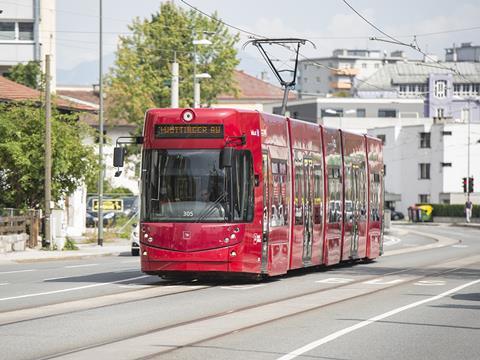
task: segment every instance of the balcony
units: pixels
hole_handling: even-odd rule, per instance
[[[331,82],[330,84],[330,88],[338,90],[349,90],[352,88],[352,84],[351,83],[336,81],[338,82]]]
[[[331,74],[337,76],[349,76],[353,77],[359,74],[359,69],[353,68],[343,68],[341,69],[333,69],[331,70]]]

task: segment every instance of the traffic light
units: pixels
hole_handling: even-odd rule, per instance
[[[468,193],[473,193],[474,191],[474,179],[473,177],[469,177],[468,182]]]
[[[465,177],[464,176],[462,180],[463,188],[463,192],[466,193],[467,193],[467,178]]]

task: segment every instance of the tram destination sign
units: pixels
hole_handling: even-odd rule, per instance
[[[222,124],[156,124],[155,127],[155,138],[159,139],[160,138],[224,138],[224,129]]]

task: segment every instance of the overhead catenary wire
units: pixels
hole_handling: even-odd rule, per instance
[[[405,46],[413,49],[422,54],[426,58],[437,64],[444,69],[451,71],[460,76],[470,83],[476,84],[465,76],[459,71],[455,68],[447,66],[442,63],[436,59],[432,58],[429,54],[425,53],[418,45],[416,40],[416,36],[414,35],[413,43],[409,44],[401,41],[385,32],[363,16],[360,12],[356,10],[353,6],[349,4],[347,0],[340,0],[344,3],[358,16],[368,24],[382,34],[391,40],[391,41],[375,37],[371,37],[370,39],[379,41],[390,42],[399,45]]]

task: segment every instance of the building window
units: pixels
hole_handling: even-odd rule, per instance
[[[400,85],[399,87],[399,91],[400,95],[405,95],[406,93],[407,86],[405,85]]]
[[[420,179],[430,179],[430,163],[420,163],[419,165],[420,175]]]
[[[444,109],[442,108],[437,108],[437,117],[440,118],[444,118]]]
[[[306,77],[304,77],[304,83],[307,83],[308,78]]]
[[[359,117],[366,117],[366,109],[356,109],[356,116]]]
[[[396,110],[392,109],[379,109],[378,112],[378,117],[395,118],[397,117]]]
[[[374,68],[377,69],[379,69],[380,65],[381,64],[376,63],[375,65],[374,63]]]
[[[317,75],[316,80],[319,84],[321,82],[321,78],[318,76]]]
[[[461,85],[459,84],[454,84],[454,95],[460,95],[461,91]]]
[[[431,146],[430,137],[431,139],[431,134],[428,132],[421,132],[420,135],[420,148],[430,148]]]
[[[33,41],[34,39],[34,28],[33,23],[27,22],[20,22],[19,24],[18,22],[19,32],[19,40],[28,40]]]
[[[15,40],[15,23],[13,22],[0,22],[0,40]]]
[[[419,194],[419,203],[421,203],[425,204],[430,202],[430,195],[428,194]]]
[[[385,145],[386,141],[386,135],[382,134],[378,134],[376,137],[381,140],[382,140],[383,145]]]
[[[367,68],[367,64],[366,63],[362,63],[362,68],[365,69]]]
[[[447,82],[444,80],[437,80],[439,81],[435,81],[435,86],[434,91],[435,97],[440,98],[445,98],[447,94]]]
[[[386,170],[386,166],[384,163],[383,170],[383,175],[386,176],[387,174]]]

